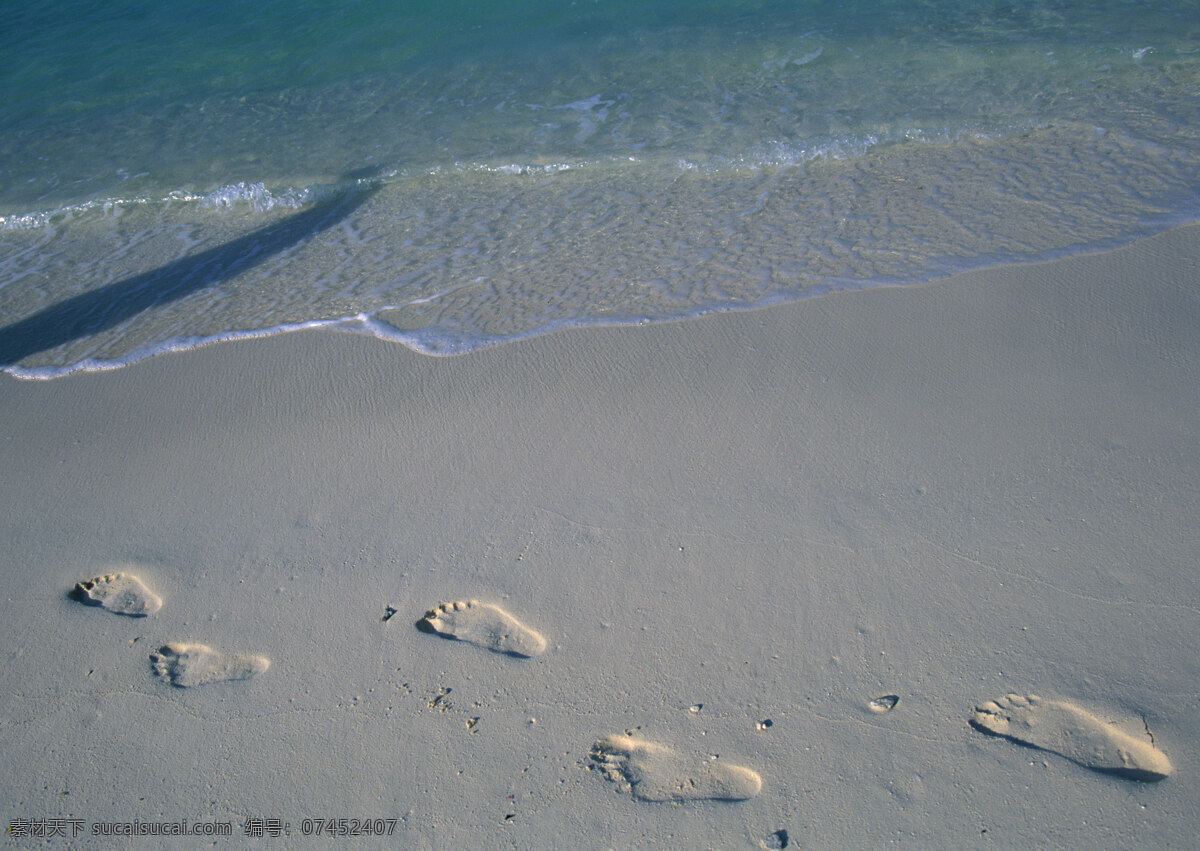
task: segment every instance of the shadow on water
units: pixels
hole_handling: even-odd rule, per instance
[[[377,180],[365,186],[351,189],[332,200],[317,203],[305,210],[225,243],[184,257],[160,267],[64,300],[0,329],[0,366],[14,365],[32,355],[108,329],[148,309],[172,302],[200,290],[214,286],[343,221],[381,187]],[[367,173],[355,172],[344,179],[371,179]]]

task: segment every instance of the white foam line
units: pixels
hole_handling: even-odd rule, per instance
[[[310,320],[302,322],[280,324],[262,329],[230,331],[204,336],[177,337],[160,344],[139,347],[118,358],[87,358],[65,366],[55,367],[24,367],[13,365],[2,367],[0,370],[20,380],[49,380],[80,372],[102,372],[118,369],[161,354],[185,351],[221,342],[267,337],[283,333],[318,328],[343,328],[349,330],[365,327],[368,317],[364,314],[325,320]]]
[[[222,187],[205,194],[197,194],[179,190],[160,197],[107,198],[66,205],[54,209],[4,215],[0,215],[0,230],[29,230],[45,227],[56,219],[82,215],[97,210],[107,213],[120,208],[145,205],[179,203],[197,203],[207,208],[218,209],[233,209],[243,203],[257,211],[264,212],[280,207],[296,209],[313,200],[313,190],[309,188],[299,190],[287,189],[277,194],[269,192],[262,183],[248,185],[241,183]]]

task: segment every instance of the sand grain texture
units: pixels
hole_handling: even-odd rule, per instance
[[[0,377],[0,472],[1,540],[0,792],[10,817],[231,822],[236,846],[246,817],[396,819],[387,847],[756,848],[785,835],[790,847],[1189,847],[1200,828],[1194,793],[1200,740],[1196,520],[1200,515],[1200,295],[1200,229],[1187,227],[1105,254],[970,274],[917,288],[886,288],[671,324],[570,330],[457,357],[429,358],[378,340],[327,330],[224,343],[104,372],[33,384]],[[1080,768],[1091,759],[1064,744],[1067,733],[1160,774],[1164,766],[1122,741],[1105,740],[1077,713],[1066,727],[994,698],[1040,685],[1147,724],[1174,773],[1152,785]],[[531,661],[436,639],[412,627],[435,600],[461,600],[464,589],[554,645]],[[106,617],[63,594],[96,564],[150,563],[167,602],[152,618]],[[266,653],[271,669],[251,682],[165,688],[146,656],[171,642],[200,636],[217,654]],[[985,736],[965,723],[978,706],[996,728],[1077,761]],[[525,635],[506,626],[476,631],[444,608],[429,620],[462,637]],[[599,751],[615,785],[591,770],[597,737],[638,726],[636,744],[617,737]],[[763,783],[719,781],[699,769],[711,765],[751,770]],[[678,799],[680,788],[706,789],[744,800]],[[892,711],[872,712],[869,701],[896,695]],[[526,654],[540,645],[526,635],[509,647]]]

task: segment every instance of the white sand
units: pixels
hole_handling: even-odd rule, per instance
[[[217,847],[261,847],[241,833],[244,818],[286,820],[296,845],[303,818],[397,818],[394,837],[353,847],[474,848],[757,848],[763,836],[786,829],[792,846],[1188,847],[1200,828],[1195,794],[1200,736],[1200,229],[1191,226],[1106,254],[962,276],[921,288],[883,289],[668,325],[569,331],[451,359],[433,359],[353,334],[306,332],[159,357],[123,370],[30,384],[0,376],[0,650],[0,795],[4,818],[98,821],[231,821],[235,835]],[[1164,754],[1174,772],[1159,783],[1140,783],[971,728],[972,712],[1011,693],[1061,701]],[[547,645],[527,659],[480,647],[512,627],[501,617],[456,642],[415,627],[440,602],[492,603]],[[761,777],[761,792],[745,801],[641,801],[617,778],[662,764],[711,791],[733,766]],[[270,663],[254,677],[180,688],[155,675],[149,655],[175,641]],[[163,605],[148,617],[121,617],[71,599],[74,583],[115,572],[136,575]],[[631,730],[645,761],[598,767],[592,749]],[[669,797],[676,779],[654,776],[646,787]]]

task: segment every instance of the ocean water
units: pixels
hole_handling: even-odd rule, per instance
[[[923,282],[955,271],[1106,248],[1200,215],[1200,18],[1194,0],[733,0],[344,0],[336,4],[314,0],[48,0],[6,8],[0,48],[0,368],[27,379],[117,367],[165,350],[316,325],[334,325],[395,339],[428,354],[451,354],[572,325],[648,322],[788,301],[842,289]]]

